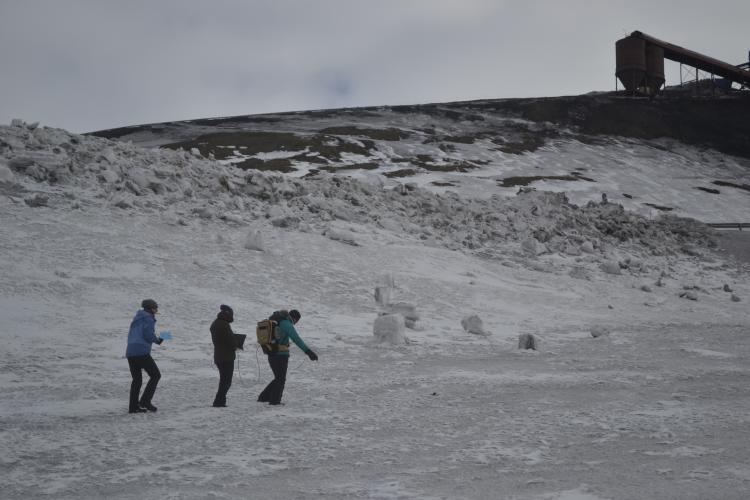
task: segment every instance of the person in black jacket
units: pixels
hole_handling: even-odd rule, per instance
[[[214,361],[219,371],[220,377],[218,389],[213,403],[213,407],[226,407],[226,396],[232,382],[234,363],[236,356],[236,341],[230,325],[233,321],[233,312],[232,308],[226,305],[220,305],[220,311],[210,327],[211,336],[214,347]]]

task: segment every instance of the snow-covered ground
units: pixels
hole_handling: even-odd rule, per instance
[[[157,150],[20,124],[0,128],[0,490],[3,498],[485,498],[583,500],[650,498],[746,498],[750,480],[750,328],[748,268],[721,252],[729,237],[686,219],[641,217],[611,203],[571,204],[563,195],[540,192],[478,198],[386,183],[374,176],[359,180],[330,176],[307,180],[245,172],[182,152]],[[294,347],[283,407],[272,407],[254,401],[272,374],[251,342],[241,355],[226,409],[210,408],[218,381],[208,327],[222,302],[235,308],[235,331],[252,335],[255,322],[281,307],[301,309],[300,334],[321,357],[315,364]],[[142,298],[160,302],[157,330],[171,330],[175,338],[153,349],[163,376],[154,400],[157,414],[126,414],[130,378],[124,353],[128,325]],[[392,300],[414,307],[419,318],[400,344],[376,342],[372,325],[381,310],[373,295],[377,286],[392,286]],[[460,322],[470,314],[481,317],[486,335],[466,333]],[[528,332],[540,339],[539,351],[518,350],[518,336]],[[675,188],[670,195],[689,208],[692,191],[682,200]],[[611,167],[620,168],[631,160],[625,153]],[[661,180],[666,192],[674,182],[665,175]]]

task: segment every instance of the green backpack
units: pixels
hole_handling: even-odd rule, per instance
[[[270,319],[265,319],[257,323],[256,332],[257,341],[262,347],[270,349],[271,344],[276,338],[276,323]]]
[[[289,317],[288,311],[284,310],[274,312],[268,319],[265,319],[258,322],[256,328],[256,335],[258,344],[263,348],[264,352],[273,352],[278,350],[278,344],[275,344],[279,337],[278,328],[278,322],[281,320]]]

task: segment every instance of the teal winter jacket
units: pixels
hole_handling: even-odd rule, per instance
[[[287,349],[283,349],[269,353],[272,355],[285,356],[289,356],[288,346],[290,345],[290,340],[300,348],[303,352],[307,353],[309,348],[300,337],[295,328],[293,323],[288,316],[278,320],[278,336],[275,343],[281,346],[287,346]],[[276,315],[277,311],[273,314]]]

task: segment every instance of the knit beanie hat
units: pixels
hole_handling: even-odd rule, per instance
[[[155,300],[151,299],[144,299],[141,304],[141,307],[146,310],[154,310],[158,309],[158,305]]]

